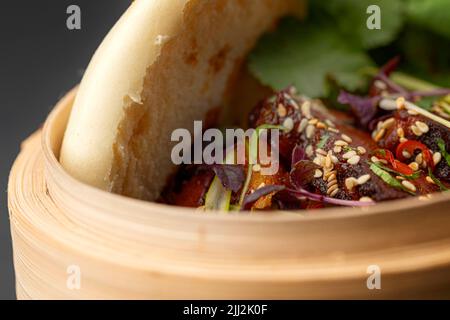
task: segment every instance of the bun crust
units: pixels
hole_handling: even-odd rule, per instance
[[[171,133],[178,128],[193,129],[193,120],[204,120],[210,110],[223,106],[242,63],[260,35],[274,25],[279,18],[298,9],[298,0],[136,0],[110,32],[96,52],[81,83],[71,114],[63,142],[60,160],[65,169],[76,178],[88,184],[123,195],[154,201],[174,169],[170,157],[172,145],[170,141]]]

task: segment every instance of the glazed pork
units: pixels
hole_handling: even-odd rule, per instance
[[[232,193],[231,203],[241,209],[268,209],[279,208],[286,209],[317,208],[335,204],[352,206],[376,203],[380,201],[398,199],[445,190],[449,186],[450,166],[444,158],[443,150],[450,150],[450,132],[448,128],[418,113],[401,107],[382,114],[379,118],[373,120],[374,130],[363,129],[350,113],[328,109],[322,101],[310,99],[296,94],[295,89],[289,88],[275,94],[259,103],[249,115],[249,128],[256,128],[269,125],[284,128],[280,131],[278,150],[280,158],[280,168],[274,175],[262,175],[258,166],[250,166],[247,162],[242,170],[246,171],[249,179],[239,190]],[[196,207],[205,205],[205,198],[214,175],[203,166],[190,166],[188,170],[184,170],[163,193],[162,201],[172,204]],[[249,206],[241,203],[244,196],[254,198]]]

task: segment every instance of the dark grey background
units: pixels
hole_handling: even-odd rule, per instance
[[[20,142],[39,127],[52,107],[62,95],[80,81],[83,72],[96,48],[111,27],[131,2],[130,0],[30,0],[26,1],[17,0],[13,1],[0,1],[0,185],[2,190],[0,202],[0,299],[15,299],[14,277],[7,205],[7,181],[10,168],[19,150]],[[78,31],[69,31],[66,26],[66,8],[72,4],[80,5],[82,15],[82,29]]]

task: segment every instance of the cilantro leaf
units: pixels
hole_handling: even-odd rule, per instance
[[[450,155],[446,150],[446,145],[443,139],[438,139],[437,143],[440,150],[442,156],[446,161],[448,166],[450,166]]]
[[[393,41],[396,37],[403,25],[403,14],[402,10],[403,2],[399,0],[316,0],[311,3],[311,7],[317,6],[318,9],[327,12],[336,23],[338,29],[350,39],[363,48],[369,49],[380,46],[386,45]],[[367,27],[367,21],[373,13],[367,13],[367,9],[373,5],[377,5],[380,9],[381,29],[374,29],[372,30]]]
[[[430,167],[428,170],[428,174],[429,176],[433,181],[436,185],[438,185],[441,191],[449,191],[449,189],[438,179],[434,176],[432,171]]]
[[[442,35],[450,39],[450,26],[449,22],[450,18],[450,2],[447,0],[407,0],[407,11],[408,19],[414,23],[420,26]]]
[[[393,177],[386,171],[381,168],[377,164],[373,163],[370,166],[371,171],[383,180],[385,183],[394,188],[402,190],[409,193],[413,195],[415,195],[416,194],[410,191],[405,187],[399,181]]]
[[[367,54],[347,42],[345,37],[336,32],[332,25],[326,24],[319,26],[316,21],[303,23],[292,18],[283,20],[277,31],[264,36],[249,57],[249,69],[262,83],[270,86],[275,89],[280,90],[290,85],[294,85],[303,93],[312,97],[324,97],[330,92],[326,82],[328,77],[334,78],[336,82],[351,91],[358,89],[366,84],[365,77],[358,72],[362,68],[372,64],[371,60]]]

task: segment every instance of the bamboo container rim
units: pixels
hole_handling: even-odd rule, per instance
[[[450,273],[450,220],[448,195],[437,194],[426,200],[412,199],[363,208],[336,208],[320,210],[308,215],[302,215],[297,212],[281,212],[246,214],[202,214],[193,209],[180,208],[132,199],[102,191],[79,182],[66,173],[57,160],[58,152],[76,92],[76,87],[62,99],[51,113],[43,129],[26,141],[10,176],[9,201],[18,286],[22,297],[40,297],[39,286],[48,287],[64,274],[66,263],[81,262],[88,278],[108,288],[111,284],[121,289],[114,294],[135,296],[144,292],[147,298],[152,287],[164,278],[174,284],[188,282],[199,287],[208,282],[214,297],[232,297],[230,293],[244,297],[310,297],[310,292],[316,290],[317,297],[345,296],[346,292],[338,292],[338,287],[357,297],[369,295],[364,285],[367,278],[366,268],[374,264],[382,267],[385,284],[391,283],[391,290],[386,296],[412,286],[404,280],[416,281],[424,288],[437,281],[436,273]],[[120,273],[112,278],[105,278],[102,271],[106,268],[113,269]],[[48,283],[43,283],[32,265],[36,265],[44,273]],[[105,294],[100,285],[87,293],[89,297],[96,294]],[[53,287],[49,292],[64,296],[73,294]],[[172,296],[179,298],[191,293],[181,289]],[[255,286],[253,291],[242,292],[239,287]],[[133,278],[133,285],[125,286],[121,281]],[[208,293],[197,291],[199,297],[207,297]]]
[[[427,196],[418,196],[411,198],[381,202],[373,206],[363,207],[337,207],[314,210],[313,214],[304,210],[286,211],[276,210],[267,212],[247,214],[239,213],[225,213],[211,211],[205,214],[200,214],[198,210],[189,208],[173,206],[135,199],[111,193],[85,184],[70,176],[64,169],[58,160],[61,141],[56,141],[62,139],[70,112],[78,87],[76,87],[60,100],[49,115],[44,125],[41,142],[46,168],[46,178],[54,180],[60,188],[70,185],[71,193],[76,195],[80,190],[82,194],[89,193],[96,202],[92,205],[100,206],[104,203],[110,203],[120,202],[132,209],[138,209],[137,211],[145,214],[145,211],[157,210],[160,214],[165,214],[173,218],[193,218],[211,221],[227,221],[231,219],[240,223],[260,221],[285,222],[303,220],[331,220],[343,218],[351,218],[374,215],[387,212],[391,213],[401,210],[415,209],[428,206],[430,202],[439,203],[450,201],[450,192],[443,192],[431,194]],[[52,134],[55,126],[59,126],[60,139],[56,138]],[[64,124],[56,122],[64,118]]]

